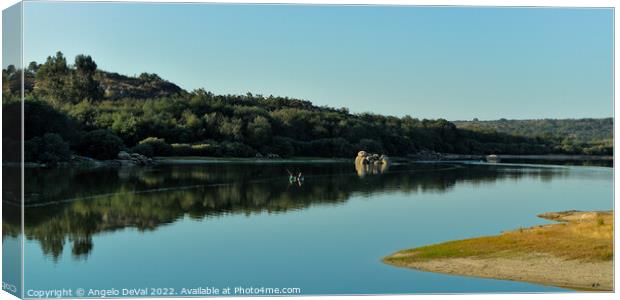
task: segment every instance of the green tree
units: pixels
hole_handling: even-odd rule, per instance
[[[34,90],[45,99],[56,104],[60,104],[67,101],[70,93],[69,84],[69,80],[70,70],[67,65],[66,60],[61,51],[58,51],[55,56],[49,56],[44,64],[39,67],[35,76],[35,81]]]
[[[33,138],[24,145],[26,149],[25,154],[26,158],[53,166],[57,165],[60,162],[68,161],[71,157],[71,152],[68,144],[64,141],[60,135],[53,133],[47,133],[41,137]]]
[[[226,119],[220,124],[219,131],[222,136],[226,139],[230,140],[239,141],[243,140],[243,132],[242,134],[243,123],[242,119],[238,118],[234,118],[230,119]]]
[[[27,120],[24,124],[26,140],[36,137],[42,136],[46,133],[57,133],[66,141],[72,143],[76,142],[79,137],[79,124],[64,112],[53,107],[44,101],[27,100],[23,102],[25,119]],[[10,107],[19,113],[20,102],[5,105],[6,109]]]
[[[172,148],[164,139],[160,138],[153,137],[149,137],[139,142],[140,145],[147,145],[151,146],[153,153],[153,155],[160,156],[166,156],[171,154],[172,152]]]
[[[105,129],[100,129],[91,131],[85,134],[77,147],[78,153],[85,156],[104,160],[111,159],[115,159],[120,151],[123,147],[123,142],[120,138],[110,131]]]
[[[379,142],[371,139],[362,139],[357,143],[356,143],[354,147],[355,147],[357,151],[366,151],[372,153],[383,153],[384,151],[383,145]]]
[[[257,146],[262,145],[267,143],[271,140],[272,134],[272,129],[268,119],[262,116],[256,116],[247,126],[247,133],[249,141],[252,145]]]
[[[139,144],[133,147],[130,151],[134,153],[136,153],[149,157],[153,157],[154,153],[153,148],[150,144],[143,143],[145,144]]]
[[[93,78],[97,69],[97,64],[92,60],[91,56],[81,55],[77,55],[75,58],[75,70],[72,75],[71,82],[71,94],[73,99],[77,102],[84,100],[100,100],[103,96],[103,90],[100,86],[99,82]]]
[[[613,118],[602,119],[465,121],[421,120],[407,116],[401,118],[370,113],[354,114],[347,110],[314,105],[309,101],[285,97],[265,96],[249,93],[242,95],[216,95],[203,89],[188,92],[154,74],[146,73],[133,77],[97,70],[97,65],[89,55],[77,55],[74,65],[68,67],[63,54],[59,52],[40,66],[35,61],[22,71],[10,65],[3,72],[3,109],[6,120],[20,121],[11,115],[20,116],[21,71],[25,80],[26,141],[42,137],[47,133],[56,133],[74,149],[82,151],[88,146],[80,142],[80,133],[102,129],[109,130],[138,152],[153,155],[171,155],[173,146],[178,153],[197,155],[220,155],[248,156],[256,149],[263,153],[277,153],[283,156],[298,155],[333,157],[337,156],[352,157],[361,149],[395,156],[406,155],[423,150],[469,154],[535,154],[548,153],[613,154]],[[22,136],[13,136],[7,132],[5,145],[19,144]],[[100,86],[105,86],[108,95],[102,95]]]

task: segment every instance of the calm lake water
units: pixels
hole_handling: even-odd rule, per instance
[[[536,217],[540,213],[565,210],[609,210],[613,208],[613,169],[604,167],[449,163],[394,165],[382,173],[359,175],[352,164],[283,163],[279,164],[250,164],[215,163],[93,170],[63,169],[50,170],[26,169],[25,254],[25,290],[34,289],[80,288],[89,289],[158,287],[175,289],[203,287],[299,287],[302,294],[452,293],[465,292],[538,292],[563,290],[558,288],[524,283],[443,275],[393,267],[382,263],[382,257],[402,249],[450,240],[497,234],[501,231],[550,222]],[[17,228],[8,218],[3,233],[4,245],[15,244]],[[306,174],[302,185],[289,183],[286,169]],[[11,168],[3,171],[10,176]]]

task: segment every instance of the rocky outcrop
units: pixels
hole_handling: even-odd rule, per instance
[[[104,91],[104,98],[114,100],[124,98],[146,99],[162,97],[169,97],[184,92],[184,90],[175,84],[167,81],[154,74],[143,73],[136,77],[127,76],[115,73],[98,70],[95,75],[95,79],[97,80]]]
[[[255,156],[256,158],[261,159],[279,159],[281,158],[280,155],[272,153],[268,153],[264,155],[260,154],[262,153],[257,153]]]
[[[74,155],[73,154],[70,161],[70,165],[83,166],[98,166],[102,163],[101,162],[92,158],[82,156]]]
[[[60,162],[53,166],[41,163],[31,162],[24,163],[24,166],[30,168],[35,168],[39,167],[43,168],[50,167],[68,167],[91,168],[133,166],[144,166],[151,165],[154,163],[152,159],[143,155],[136,153],[129,153],[122,151],[117,154],[117,159],[105,160],[99,160],[88,157],[76,155],[72,155],[71,160],[64,162]]]
[[[118,159],[123,160],[131,160],[131,154],[128,153],[124,151],[120,151],[118,154]]]
[[[388,156],[384,155],[374,154],[369,153],[365,151],[359,151],[357,156],[355,160],[355,166],[358,176],[363,177],[369,174],[381,174],[385,173],[388,169],[390,164],[390,160]]]
[[[379,155],[380,154],[372,154],[362,150],[363,151],[359,151],[357,156],[355,160],[356,164],[362,164],[367,165],[371,164],[375,165],[388,164],[390,163],[389,157],[383,154]]]
[[[122,165],[137,165],[141,166],[150,165],[153,163],[152,159],[143,155],[136,153],[131,153],[131,154],[124,151],[120,151],[118,155],[118,159]]]

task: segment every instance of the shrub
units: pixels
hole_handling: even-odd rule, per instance
[[[39,160],[39,147],[41,143],[41,139],[40,137],[36,137],[31,139],[24,142],[24,161],[29,162],[38,162]],[[17,148],[13,149],[18,151],[14,153],[19,153],[20,150],[21,152],[21,146],[20,148]],[[5,147],[4,151],[6,152],[7,150]],[[14,161],[19,161],[19,159],[18,159]]]
[[[371,153],[384,153],[384,149],[382,144],[379,142],[375,140],[371,139],[362,139],[353,146],[359,151],[362,150]]]
[[[36,137],[26,142],[25,147],[26,147],[25,156],[28,161],[38,161],[49,165],[54,166],[60,162],[68,161],[71,157],[71,152],[68,143],[65,142],[60,135],[53,133],[48,133],[41,137]]]
[[[136,153],[149,157],[153,157],[154,152],[152,146],[148,144],[139,144],[130,149],[131,152]]]
[[[78,126],[75,121],[64,113],[44,102],[35,100],[29,100],[23,102],[24,108],[24,115],[27,116],[27,124],[24,131],[25,139],[31,139],[35,137],[41,137],[48,133],[55,133],[62,137],[64,141],[75,142],[79,137]],[[2,123],[6,126],[8,123]]]
[[[333,157],[353,157],[357,154],[357,150],[349,143],[345,139],[341,138],[327,138],[325,139],[319,139],[306,142],[302,144],[302,154],[308,156]]]
[[[251,157],[255,156],[256,152],[254,149],[242,143],[238,142],[226,142],[222,143],[223,150],[223,154],[226,156],[237,157]]]
[[[123,141],[113,133],[104,129],[94,130],[87,133],[83,136],[77,147],[78,153],[85,156],[103,160],[116,158],[119,152],[123,147]]]
[[[216,143],[211,143],[207,144],[199,144],[193,145],[191,146],[193,155],[202,156],[221,156],[222,154],[221,147]]]
[[[283,157],[285,157],[295,155],[295,149],[293,145],[294,142],[291,138],[277,136],[272,139],[272,144],[270,152],[276,153]]]
[[[149,137],[139,142],[139,144],[146,144],[151,146],[153,150],[153,155],[160,156],[166,156],[170,155],[172,151],[172,147],[168,144],[166,143],[164,139],[160,138],[153,137]]]
[[[189,156],[193,155],[193,153],[191,145],[187,144],[171,144],[172,151],[172,155],[179,156]]]

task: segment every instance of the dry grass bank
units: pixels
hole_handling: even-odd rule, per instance
[[[560,223],[518,229],[497,235],[448,242],[400,251],[384,258],[384,262],[392,265],[442,273],[531,282],[575,289],[606,290],[613,290],[613,212],[588,212],[568,211],[564,212],[543,214],[539,217],[557,221]]]

